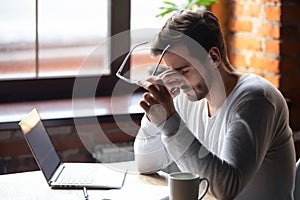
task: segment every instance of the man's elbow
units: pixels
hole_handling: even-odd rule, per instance
[[[160,166],[157,166],[154,159],[150,159],[142,155],[139,155],[135,154],[135,160],[137,171],[141,174],[151,174],[155,173],[160,170]]]

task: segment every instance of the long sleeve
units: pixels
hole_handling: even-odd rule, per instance
[[[291,133],[288,126],[287,112],[284,106],[273,105],[263,93],[258,92],[243,96],[243,101],[236,102],[227,108],[223,107],[224,115],[219,113],[220,121],[216,119],[215,124],[218,128],[209,130],[210,134],[214,134],[225,129],[224,138],[219,135],[215,139],[215,144],[219,149],[217,154],[213,153],[202,144],[189,129],[179,116],[174,118],[178,120],[172,124],[165,127],[173,127],[174,130],[164,128],[162,131],[164,133],[163,142],[169,153],[181,170],[195,172],[208,179],[211,185],[210,189],[211,193],[219,199],[292,199],[290,192],[293,187],[294,156]],[[175,131],[178,132],[173,136],[167,137]]]
[[[173,160],[181,170],[197,173],[202,177],[206,177],[210,183],[210,192],[219,199],[257,200],[292,199],[295,173],[295,151],[288,119],[288,111],[284,100],[278,90],[260,78],[250,75],[242,79],[214,117],[209,119],[205,110],[206,101],[190,102],[182,95],[174,101],[177,112],[160,127],[155,127],[148,121],[143,121],[142,126],[135,143],[135,147],[139,168],[143,172],[155,171],[163,168]]]
[[[162,134],[159,129],[154,125],[150,123],[146,116],[143,116],[141,127],[136,137],[134,144],[135,159],[137,163],[138,171],[141,173],[152,173],[165,168],[169,165],[172,161],[161,139]]]

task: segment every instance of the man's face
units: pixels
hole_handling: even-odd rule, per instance
[[[196,101],[204,98],[208,95],[209,91],[207,83],[204,80],[203,76],[206,72],[205,71],[205,66],[198,62],[196,67],[189,62],[188,63],[189,58],[185,58],[185,59],[178,55],[174,53],[170,52],[166,52],[164,56],[164,61],[166,65],[169,69],[169,72],[166,72],[164,76],[165,80],[164,81],[172,87],[176,87],[180,88],[182,92],[184,92],[191,101]],[[185,48],[184,50],[188,51],[186,47],[182,46],[181,48]]]

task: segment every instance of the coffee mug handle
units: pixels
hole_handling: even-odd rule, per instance
[[[208,191],[209,187],[209,182],[207,178],[200,178],[200,181],[199,186],[203,180],[204,181],[206,182],[206,186],[205,189],[201,194],[199,198],[199,200],[200,200],[205,196]]]

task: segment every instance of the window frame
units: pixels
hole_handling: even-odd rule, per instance
[[[9,80],[0,80],[0,102],[18,102],[42,100],[63,99],[72,98],[73,87],[76,77],[68,77],[64,78],[35,78],[31,79]],[[124,31],[130,30],[130,6],[131,8],[130,0],[108,0],[108,38]],[[111,73],[109,75],[101,77],[101,81],[99,81],[95,96],[104,96],[111,94],[116,83],[117,83],[118,79],[115,74],[125,55],[122,56],[115,60],[108,59],[110,66]],[[113,39],[111,41],[109,53],[109,57],[114,57],[113,52],[118,52],[114,50],[118,48],[118,44],[114,44]],[[80,79],[88,79],[95,80],[99,79],[99,75],[95,76],[86,76]],[[128,36],[128,42],[124,42],[125,47],[129,52],[130,46],[130,36]],[[130,66],[128,64],[124,70],[128,71]],[[83,93],[82,97],[86,97]],[[38,3],[38,0],[35,1]]]

